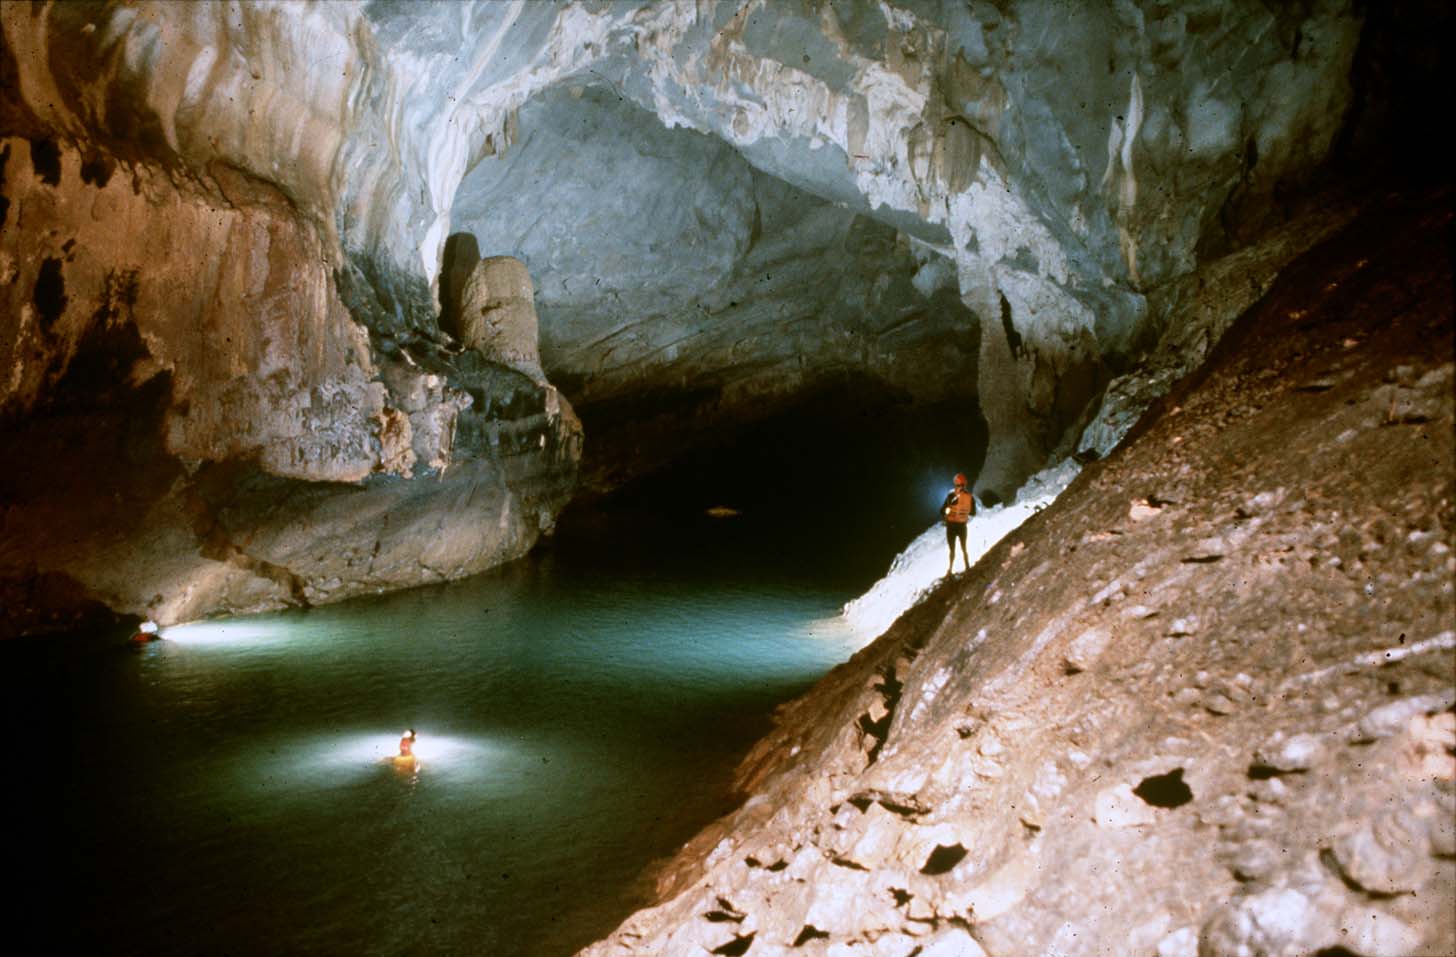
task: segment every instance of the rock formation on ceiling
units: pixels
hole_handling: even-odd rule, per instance
[[[975,396],[991,437],[978,488],[1006,497],[1052,453],[1070,451],[1111,374],[1128,368],[1176,322],[1177,291],[1281,217],[1280,205],[1325,159],[1346,115],[1361,18],[1337,0],[1273,7],[1253,0],[1079,5],[1056,2],[583,3],[39,4],[0,10],[4,323],[0,326],[1,412],[9,461],[0,565],[11,619],[75,611],[86,602],[167,619],[320,600],[471,572],[522,553],[551,522],[573,486],[580,432],[556,381],[588,423],[604,409],[588,483],[600,488],[659,465],[685,442],[752,418],[836,375],[855,374],[920,402]],[[540,361],[472,351],[459,297],[480,256],[520,259],[535,282]]]
[[[1451,281],[1451,195],[1399,198],[1396,212],[1378,208],[1294,265],[1221,345],[1209,365],[1152,408],[1119,450],[1090,466],[1057,501],[996,546],[970,573],[948,581],[876,641],[780,712],[778,726],[738,769],[748,801],[692,841],[659,875],[665,901],[635,915],[583,957],[706,953],[774,957],[976,957],[1023,954],[1290,957],[1313,954],[1400,957],[1456,953],[1456,442]]]

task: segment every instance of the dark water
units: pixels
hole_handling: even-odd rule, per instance
[[[743,523],[696,521],[670,528],[600,527],[571,537],[500,574],[321,609],[187,627],[136,651],[109,635],[0,646],[9,733],[17,748],[7,775],[12,873],[25,883],[6,897],[10,941],[32,949],[154,954],[379,953],[567,954],[611,929],[640,899],[636,880],[650,860],[666,855],[725,808],[726,771],[766,726],[769,711],[854,650],[836,609],[868,582],[818,542]],[[415,777],[383,764],[407,724],[419,730],[423,768]]]

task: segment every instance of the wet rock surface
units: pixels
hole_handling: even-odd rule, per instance
[[[1180,382],[1106,459],[1090,464],[1060,499],[995,548],[969,573],[948,581],[804,697],[782,708],[777,729],[739,767],[744,806],[702,833],[658,874],[663,903],[635,915],[586,955],[709,953],[853,955],[965,954],[1362,955],[1447,954],[1456,951],[1456,671],[1451,271],[1450,194],[1384,197],[1337,237],[1297,261],[1215,349],[1207,367]]]
[[[236,203],[198,183],[182,189],[149,167],[101,167],[70,145],[11,137],[0,141],[8,210],[23,226],[0,237],[5,323],[0,335],[0,362],[9,372],[0,395],[0,454],[9,465],[0,481],[0,634],[61,629],[116,613],[173,622],[211,614],[317,603],[470,574],[525,554],[570,498],[581,450],[581,427],[568,403],[545,381],[501,364],[527,365],[536,343],[533,313],[489,356],[425,341],[403,345],[374,342],[335,293],[328,242],[275,191],[253,182],[254,196]]]

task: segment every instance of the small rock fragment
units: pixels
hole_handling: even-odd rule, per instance
[[[1140,522],[1156,516],[1160,513],[1161,508],[1153,505],[1143,498],[1132,502],[1129,511],[1129,519],[1135,522]]]
[[[1435,808],[1427,825],[1427,834],[1432,853],[1442,857],[1456,857],[1456,816],[1443,809]]]
[[[1451,390],[1453,379],[1456,379],[1456,366],[1448,362],[1424,374],[1414,385],[1417,390],[1449,394]]]
[[[1222,559],[1230,550],[1227,542],[1222,537],[1210,537],[1198,541],[1189,552],[1183,558],[1183,562],[1200,563],[1209,563]]]
[[[1418,953],[1422,940],[1421,934],[1400,919],[1383,911],[1365,906],[1352,905],[1341,914],[1340,925],[1342,946],[1348,951],[1369,957],[1405,957]]]
[[[831,944],[825,951],[809,951],[815,954],[822,953],[827,957],[860,957],[867,954],[871,957],[877,957],[881,954],[895,955],[916,953],[921,941],[912,934],[897,932],[890,932],[876,938],[872,950],[866,951],[847,943]],[[770,954],[784,954],[784,951],[777,950],[768,952]],[[971,952],[976,957],[982,957],[983,952]],[[800,950],[792,953],[799,954]]]
[[[1252,514],[1258,514],[1269,510],[1277,506],[1285,498],[1286,490],[1282,487],[1272,490],[1260,492],[1246,501],[1245,510]]]
[[[1456,713],[1445,711],[1432,715],[1417,715],[1410,720],[1409,729],[1410,739],[1401,753],[1407,767],[1416,777],[1449,781],[1456,779]]]
[[[1286,738],[1278,734],[1255,753],[1256,762],[1278,771],[1287,773],[1309,770],[1322,753],[1324,746],[1321,740],[1313,734],[1300,733]]]
[[[1094,810],[1094,820],[1100,827],[1115,828],[1141,826],[1153,823],[1156,819],[1156,811],[1133,793],[1131,785],[1124,783],[1103,790],[1096,796]]]
[[[1197,634],[1198,620],[1196,616],[1175,618],[1170,625],[1167,633],[1168,637],[1179,637]]]
[[[977,940],[967,931],[958,927],[950,927],[924,943],[919,952],[919,957],[986,957],[986,953]]]
[[[929,924],[936,920],[937,914],[935,907],[923,896],[915,896],[910,899],[906,908],[906,915],[909,920]]]
[[[1171,915],[1166,911],[1161,911],[1127,932],[1125,945],[1128,950],[1144,954],[1149,953],[1166,935],[1168,927],[1171,922]]]
[[[1203,692],[1194,687],[1182,687],[1173,695],[1173,701],[1180,706],[1191,706],[1200,703],[1203,697]]]
[[[1211,957],[1255,957],[1259,955],[1289,955],[1311,953],[1323,945],[1328,937],[1331,915],[1323,913],[1308,896],[1291,888],[1272,888],[1237,899],[1218,911],[1204,927],[1200,952]]]
[[[1191,927],[1183,927],[1168,934],[1159,942],[1156,953],[1158,957],[1198,957],[1198,938],[1197,931]]]
[[[1249,796],[1259,803],[1274,805],[1284,805],[1290,796],[1290,789],[1280,778],[1272,778],[1264,780],[1257,780],[1252,783],[1248,792]]]
[[[1422,828],[1400,815],[1384,815],[1337,839],[1330,850],[1344,878],[1370,892],[1380,894],[1395,894],[1419,890],[1429,877],[1429,858],[1426,852],[1427,842]]]
[[[1209,691],[1204,694],[1202,703],[1204,708],[1215,715],[1230,715],[1236,710],[1236,705],[1232,698],[1224,691],[1215,689]]]
[[[1355,742],[1368,742],[1391,737],[1408,729],[1412,718],[1421,715],[1432,714],[1449,709],[1456,700],[1456,691],[1443,692],[1408,697],[1374,709],[1362,718],[1355,729],[1354,738]]]
[[[962,896],[948,898],[947,903],[957,910],[969,912],[976,921],[989,921],[1009,912],[1022,902],[1037,880],[1037,866],[1033,858],[1019,856],[1013,858]]]
[[[1271,841],[1257,839],[1239,845],[1230,862],[1230,867],[1236,877],[1243,881],[1252,881],[1271,876],[1284,860],[1284,855]]]
[[[1071,642],[1063,659],[1064,669],[1070,673],[1075,673],[1085,671],[1092,667],[1105,650],[1110,641],[1110,634],[1101,628],[1090,628],[1080,634]]]

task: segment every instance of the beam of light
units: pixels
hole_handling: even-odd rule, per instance
[[[305,757],[314,767],[338,769],[367,768],[397,755],[402,729],[334,736],[308,742]],[[492,754],[501,750],[484,740],[433,732],[426,728],[416,728],[417,734],[412,751],[421,763],[431,768],[465,768],[477,763],[482,764],[490,760]]]
[[[165,640],[190,645],[225,644],[238,646],[282,641],[288,637],[290,629],[286,623],[274,621],[244,620],[203,621],[167,627],[160,630],[159,636]]]
[[[843,614],[863,644],[880,635],[905,611],[914,605],[945,576],[947,561],[947,549],[944,526],[938,523],[919,536],[893,561],[887,574],[863,595],[844,606]],[[972,566],[999,541],[1018,527],[1034,513],[1052,503],[1080,471],[1080,466],[1069,459],[1034,476],[1021,490],[1014,504],[987,508],[979,505],[967,528],[967,553]],[[958,548],[954,566],[961,570],[964,564]]]
[[[849,650],[856,650],[862,643],[859,639],[858,633],[851,625],[843,614],[836,614],[828,617],[812,619],[794,630],[797,637],[812,639],[833,646],[842,646]]]
[[[360,732],[319,734],[272,741],[257,750],[252,759],[244,762],[246,787],[297,792],[323,790],[373,778],[386,771],[403,770],[432,778],[460,781],[494,779],[506,769],[526,764],[528,757],[506,743],[483,738],[446,734],[419,727],[413,749],[418,764],[407,768],[397,768],[392,761],[397,754],[401,730],[380,728]]]

